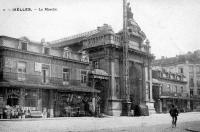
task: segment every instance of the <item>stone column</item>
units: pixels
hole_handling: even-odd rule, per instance
[[[49,113],[50,117],[54,117],[54,95],[53,90],[48,91],[50,92],[49,97]]]
[[[140,94],[141,98],[140,99],[140,103],[145,103],[148,99],[147,90],[146,81],[147,83],[146,76],[146,67],[143,65],[141,65],[142,67],[141,66],[142,70],[142,77],[140,81],[141,81],[141,87]]]
[[[196,65],[193,65],[193,69],[194,73],[193,71],[194,76],[194,80],[193,78],[194,82],[194,90],[193,88],[194,92],[193,90],[193,95],[197,95],[197,83],[196,70]]]
[[[110,64],[111,62],[111,98],[113,99],[117,99],[116,94],[116,90],[115,83],[116,85],[115,80],[115,64],[114,60],[111,60]]]
[[[150,93],[149,88],[148,74],[148,68],[145,64],[144,68],[145,70],[145,81],[144,79],[145,83],[145,96],[146,94],[145,101],[148,102],[149,102],[149,91]]]
[[[161,113],[162,113],[162,100],[160,99],[158,99],[158,112]]]
[[[149,67],[149,76],[150,88],[149,93],[150,91],[150,102],[155,102],[153,101],[152,92],[153,94],[152,85],[152,69],[153,68]]]
[[[37,89],[37,110],[42,111],[42,100],[41,93],[40,89]]]
[[[150,65],[148,61],[147,71],[148,75],[147,79],[149,80],[146,80],[146,81],[148,85],[148,89],[149,95],[148,93],[149,98],[148,96],[148,102],[146,102],[146,106],[147,105],[149,109],[149,113],[151,114],[155,113],[154,102],[152,94],[153,93],[152,86],[152,70]]]

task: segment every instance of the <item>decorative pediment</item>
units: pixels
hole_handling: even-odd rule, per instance
[[[27,38],[29,37],[24,36],[18,39],[25,42],[29,42],[31,41]]]

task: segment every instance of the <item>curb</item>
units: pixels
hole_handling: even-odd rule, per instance
[[[19,118],[13,119],[0,119],[0,123],[2,121],[35,121],[50,120],[60,120],[69,119],[67,120],[74,119],[84,119],[85,118],[96,119],[100,118],[98,119],[103,118],[110,118],[108,117],[55,117],[51,118],[32,118],[18,119]]]
[[[185,130],[187,131],[194,132],[200,132],[200,127],[199,130],[194,129],[190,128],[186,128]]]

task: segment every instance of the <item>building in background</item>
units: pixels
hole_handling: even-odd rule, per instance
[[[70,106],[70,116],[76,116],[78,111],[82,111],[82,113],[86,113],[83,105],[91,102],[93,95],[99,91],[92,88],[88,86],[89,60],[88,56],[83,52],[77,52],[72,49],[68,47],[58,48],[49,46],[51,45],[45,42],[44,39],[40,42],[36,42],[29,40],[26,36],[19,39],[5,36],[0,36],[0,87],[1,107],[9,106],[12,107],[20,106],[25,111],[34,111],[36,110],[41,112],[46,111],[49,117],[60,116],[69,116],[66,110]]]
[[[189,103],[190,101],[189,92],[187,92],[186,87],[187,82],[183,74],[166,71],[166,70],[162,68],[152,69],[153,88],[153,98],[155,102],[155,104],[154,104],[156,112],[160,113],[165,112],[163,113],[167,113],[171,107],[172,104],[176,105],[178,109],[182,112],[189,111],[190,109]]]
[[[153,63],[153,67],[156,68],[164,68],[166,71],[171,72],[175,72],[184,75],[188,83],[186,85],[185,93],[189,94],[190,99],[189,103],[190,107],[190,109],[194,111],[199,110],[200,110],[200,51],[198,50],[196,51],[192,52],[194,53],[189,52],[186,54],[181,55],[174,57],[168,58],[164,58],[156,60]]]

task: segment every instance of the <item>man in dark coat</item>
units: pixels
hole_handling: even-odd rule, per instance
[[[172,106],[169,112],[172,118],[172,127],[176,127],[177,118],[178,114],[178,111],[176,107],[175,109],[175,107],[172,103]]]

